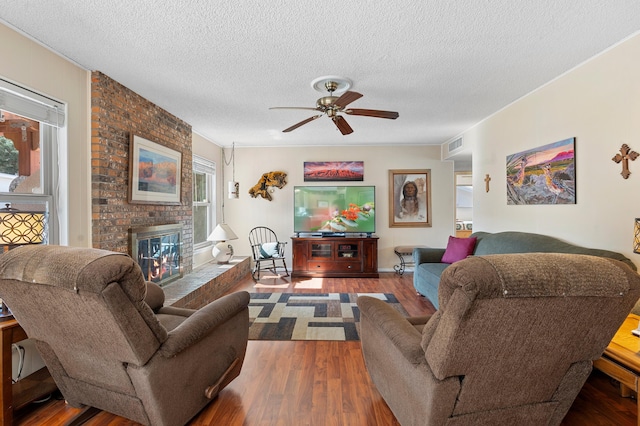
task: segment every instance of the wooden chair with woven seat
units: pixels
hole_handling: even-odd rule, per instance
[[[254,267],[252,271],[252,276],[255,280],[259,279],[261,270],[268,270],[276,274],[276,261],[281,262],[285,272],[285,276],[289,276],[288,270],[286,264],[284,251],[286,243],[279,241],[275,232],[267,227],[259,226],[252,229],[249,233],[249,239],[252,251],[252,255],[254,263]]]

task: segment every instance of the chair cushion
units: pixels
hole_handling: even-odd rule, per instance
[[[169,332],[173,330],[185,321],[188,317],[181,316],[177,315],[159,314],[156,316],[159,321],[167,330]]]
[[[260,258],[268,259],[269,258],[276,257],[278,254],[278,242],[270,242],[268,243],[264,243],[260,245]]]
[[[147,281],[146,284],[146,294],[144,300],[149,306],[155,312],[163,306],[165,299],[165,295],[163,290],[160,286],[153,282]]]
[[[446,250],[442,258],[442,263],[453,263],[464,259],[473,253],[476,245],[477,238],[473,237],[467,238],[459,238],[450,236],[448,242]]]

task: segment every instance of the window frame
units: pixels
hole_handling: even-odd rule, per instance
[[[31,203],[35,204],[42,203],[47,206],[46,244],[57,245],[63,245],[67,243],[66,230],[64,219],[65,215],[60,213],[61,198],[65,197],[66,190],[60,186],[60,182],[65,180],[63,176],[64,171],[60,166],[59,159],[64,150],[60,143],[61,139],[61,129],[46,122],[38,120],[40,124],[40,137],[39,144],[40,148],[41,194],[32,194],[8,192],[0,192],[0,199],[11,204]],[[32,116],[23,115],[9,108],[5,107],[1,110],[35,120]],[[2,93],[5,98],[19,95],[9,92]],[[27,102],[37,105],[37,101],[33,99],[21,99]]]
[[[193,186],[192,190],[194,194],[192,202],[192,207],[194,236],[193,249],[194,255],[199,252],[211,248],[213,243],[206,240],[197,244],[195,241],[195,207],[208,206],[207,216],[208,220],[207,227],[207,236],[213,231],[216,219],[216,162],[199,156],[193,155],[192,163],[193,175]],[[206,182],[207,187],[206,190],[209,200],[208,202],[200,202],[196,201],[195,196],[196,174],[206,174]]]

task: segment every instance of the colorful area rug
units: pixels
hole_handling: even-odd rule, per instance
[[[359,327],[360,313],[356,303],[357,297],[365,295],[384,300],[405,316],[409,315],[393,294],[389,293],[251,293],[249,308],[250,323],[249,340],[327,340],[348,341],[359,340]]]

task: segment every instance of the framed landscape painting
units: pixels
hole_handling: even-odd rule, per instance
[[[364,181],[364,161],[329,161],[327,162],[304,162],[304,181],[308,182],[319,181]]]
[[[507,156],[506,161],[507,195],[507,205],[540,204],[576,204],[575,177],[575,137],[563,140]]]
[[[389,227],[432,227],[431,190],[431,183],[430,179],[431,173],[429,169],[423,170],[389,170]]]
[[[129,203],[177,205],[181,204],[181,153],[169,148],[150,141],[134,134],[130,142],[129,192]]]

